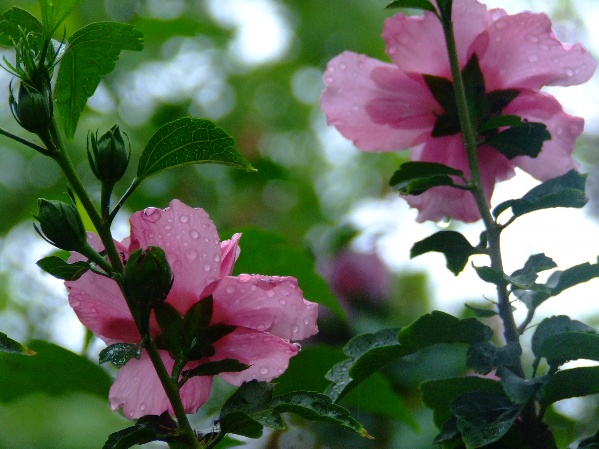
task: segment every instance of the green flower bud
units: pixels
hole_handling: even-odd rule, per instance
[[[131,152],[130,144],[126,145],[118,125],[114,125],[113,127],[98,139],[97,134],[88,134],[87,154],[91,168],[95,176],[102,182],[112,186],[122,178],[128,166]]]
[[[11,86],[9,100],[9,104],[13,115],[21,127],[30,132],[38,134],[48,128],[53,118],[53,106],[50,87],[44,82],[41,83],[42,88],[38,89],[22,81],[19,88],[18,95],[18,101],[14,97]]]
[[[82,252],[87,244],[87,235],[82,221],[78,211],[74,206],[60,201],[52,200],[38,199],[38,214],[35,218],[39,221],[39,228],[34,225],[38,233],[47,241],[51,244],[63,250]]]
[[[149,320],[151,311],[156,305],[165,300],[172,286],[173,280],[172,273],[164,252],[160,247],[150,246],[146,249],[140,249],[131,253],[123,271],[123,284],[127,295],[127,299],[135,316],[136,321],[143,335],[149,333]]]

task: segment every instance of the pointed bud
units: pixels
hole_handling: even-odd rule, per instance
[[[131,253],[123,271],[123,284],[127,295],[127,299],[135,315],[136,321],[142,332],[148,334],[150,312],[156,305],[165,300],[172,286],[173,278],[171,270],[163,250],[159,247],[151,246],[146,249],[140,249]]]
[[[114,125],[113,127],[98,139],[97,134],[88,134],[87,154],[91,168],[95,176],[102,182],[112,186],[121,179],[125,172],[129,162],[131,151],[130,145],[126,145],[118,125]]]
[[[9,104],[13,115],[21,127],[30,132],[38,134],[48,129],[53,117],[53,106],[50,87],[43,83],[39,84],[43,87],[38,89],[22,81],[19,88],[18,95],[18,100],[14,97],[11,86],[9,98]]]
[[[87,244],[87,235],[81,218],[76,208],[72,205],[60,201],[52,200],[38,199],[38,214],[35,218],[39,221],[39,228],[35,228],[41,236],[51,244],[63,250],[81,252],[83,251]]]

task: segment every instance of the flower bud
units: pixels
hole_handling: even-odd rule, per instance
[[[122,178],[127,168],[129,161],[131,152],[130,147],[126,145],[118,125],[114,125],[113,127],[98,139],[97,134],[88,134],[88,139],[87,152],[90,165],[95,176],[102,182],[112,186]]]
[[[151,310],[159,303],[165,300],[172,286],[173,278],[171,270],[163,250],[159,247],[151,246],[146,249],[140,249],[131,253],[123,272],[123,283],[127,296],[127,300],[133,311],[137,323],[143,333],[147,333],[149,329],[149,319]]]
[[[51,244],[63,250],[82,252],[87,244],[87,235],[82,221],[78,211],[74,206],[60,201],[52,200],[38,199],[38,215],[35,217],[39,222],[41,229],[36,228],[39,234],[47,241]]]
[[[40,83],[41,88],[39,89],[28,84],[22,81],[19,88],[17,101],[14,96],[11,87],[9,99],[9,104],[13,115],[21,127],[30,132],[38,134],[48,128],[53,117],[53,106],[50,87],[46,82]]]

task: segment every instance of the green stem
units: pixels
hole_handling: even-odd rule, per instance
[[[162,384],[166,394],[169,399],[178,422],[181,431],[188,441],[189,447],[195,449],[203,449],[204,447],[199,441],[195,433],[190,425],[180,398],[178,383],[172,380],[164,364],[153,339],[149,335],[144,346],[155,368],[157,374]]]
[[[33,149],[46,156],[50,156],[50,153],[46,149],[16,135],[0,127],[0,134],[8,137],[20,143]]]
[[[124,203],[139,185],[142,180],[136,177],[131,184],[127,190],[113,209],[109,216],[108,221],[110,223],[113,221],[116,215]]]

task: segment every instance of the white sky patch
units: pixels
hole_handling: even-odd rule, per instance
[[[235,58],[244,64],[249,65],[263,64],[280,58],[286,53],[290,46],[292,38],[292,27],[287,19],[282,5],[271,0],[208,0],[207,4],[209,12],[220,24],[235,30],[235,35],[230,45],[229,50]]]

